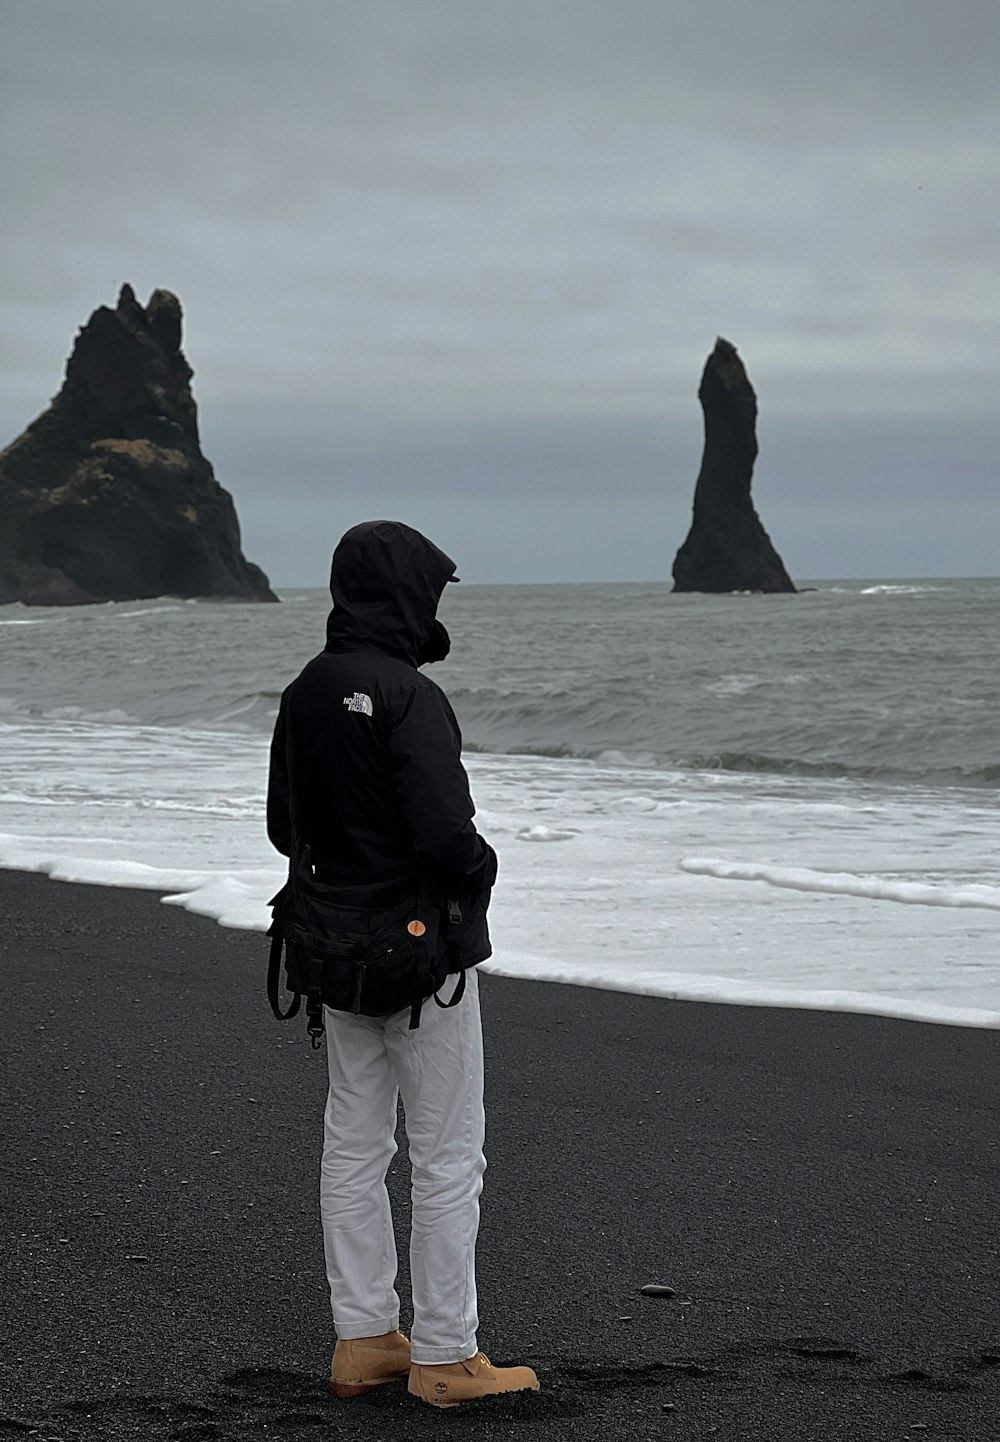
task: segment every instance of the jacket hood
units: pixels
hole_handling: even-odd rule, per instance
[[[450,642],[445,628],[436,619],[436,610],[446,584],[455,578],[456,563],[419,532],[400,522],[381,520],[358,524],[344,534],[333,553],[330,586],[334,607],[327,622],[327,650],[345,650],[368,646],[392,654],[417,666],[446,656]]]

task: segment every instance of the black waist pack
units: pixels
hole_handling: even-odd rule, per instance
[[[281,1021],[296,1015],[305,997],[308,1034],[315,1049],[324,1033],[323,1007],[368,1016],[387,1015],[410,1008],[409,1029],[418,1028],[423,1002],[431,997],[444,1009],[458,1004],[465,990],[465,976],[455,943],[462,929],[462,910],[456,902],[436,903],[425,883],[394,905],[379,909],[348,907],[340,903],[337,890],[318,880],[306,857],[290,868],[289,881],[272,900],[271,944],[267,983],[268,996],[273,1013]],[[286,988],[294,997],[284,1012],[278,999],[282,953],[284,952]],[[437,996],[450,970],[457,971],[454,993],[446,1003]]]

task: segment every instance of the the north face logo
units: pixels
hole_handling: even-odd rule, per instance
[[[344,704],[350,712],[361,713],[369,716],[373,715],[373,707],[371,698],[366,693],[355,692],[353,696],[344,697]]]

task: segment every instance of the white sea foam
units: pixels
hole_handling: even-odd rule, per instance
[[[706,684],[704,689],[709,693],[723,696],[736,695],[742,695],[766,683],[761,675],[745,673],[735,673],[720,677],[715,681]]]
[[[728,862],[702,858],[686,858],[679,863],[682,869],[694,874],[714,876],[724,880],[759,881],[775,887],[798,891],[850,896],[925,906],[965,907],[1000,910],[1000,887],[984,885],[958,886],[931,885],[857,873],[816,871],[805,868],[785,868]]]
[[[47,709],[42,714],[42,719],[54,721],[67,720],[84,720],[95,723],[125,724],[138,722],[138,718],[119,708],[111,708],[107,710],[99,710],[87,711],[78,706],[69,705]]]
[[[177,611],[185,602],[166,598],[162,604],[147,606],[115,606],[110,613],[111,618],[116,621],[126,621],[150,615],[157,615]]]
[[[976,1025],[1000,1025],[1000,923],[988,860],[996,855],[1000,800],[994,793],[881,788],[840,781],[662,770],[537,757],[473,755],[467,759],[482,828],[498,848],[501,868],[492,913],[495,957],[486,968],[504,974],[694,999],[867,1011]],[[36,870],[60,879],[159,889],[174,904],[254,932],[268,926],[267,901],[283,881],[284,863],[267,844],[263,821],[267,736],[201,729],[26,720],[0,726],[0,865]],[[248,966],[264,966],[264,943],[258,938],[247,946]],[[768,884],[732,886],[733,878]]]
[[[771,674],[743,673],[724,674],[716,680],[705,684],[704,688],[707,693],[722,696],[741,696],[763,687],[770,688],[793,688],[808,684],[811,679],[808,675],[799,673]]]
[[[1000,1012],[946,1005],[867,992],[810,990],[806,991],[738,982],[729,977],[679,973],[626,976],[611,966],[603,973],[595,967],[552,963],[542,956],[524,956],[486,963],[482,968],[492,974],[646,995],[681,1001],[845,1012],[992,1029],[1000,1027]]]
[[[516,834],[517,840],[536,842],[555,842],[571,840],[579,833],[574,829],[567,830],[541,824],[521,828]]]
[[[599,752],[596,759],[599,765],[630,768],[643,767],[655,767],[655,757],[649,752],[627,753],[617,749],[606,749]]]
[[[897,595],[902,596],[928,593],[938,591],[943,588],[932,585],[924,584],[884,583],[862,588],[856,593],[862,595]]]
[[[28,626],[52,624],[62,618],[55,616],[30,617],[10,616],[0,617],[0,626]]]

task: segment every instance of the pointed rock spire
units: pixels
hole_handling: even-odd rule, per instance
[[[705,440],[701,467],[696,485],[691,528],[672,565],[675,592],[794,592],[796,588],[762,524],[751,500],[751,479],[758,451],[756,435],[757,399],[735,345],[719,336],[704,368],[698,395],[704,412]]]
[[[115,309],[98,307],[80,332],[67,365],[65,383],[54,401],[0,457],[0,603],[61,604],[145,598],[164,594],[276,601],[263,572],[243,557],[235,506],[200,449],[196,405],[189,385],[193,373],[180,348],[182,317],[180,302],[170,291],[156,289],[143,309],[130,285],[124,284]]]

